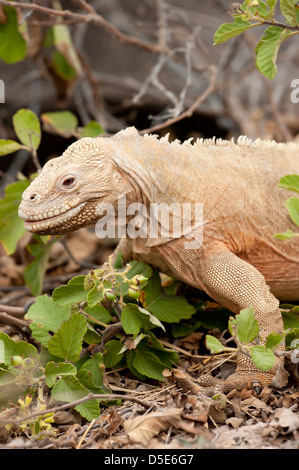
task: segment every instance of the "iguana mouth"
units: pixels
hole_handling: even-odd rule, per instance
[[[24,220],[24,228],[28,231],[32,232],[36,232],[43,231],[54,226],[60,225],[69,219],[73,219],[76,215],[80,213],[86,202],[83,202],[77,206],[70,208],[65,209],[61,212],[62,209],[60,209],[60,213],[58,215],[57,213],[59,209],[53,210],[49,210],[42,213],[29,215],[20,208],[18,212],[19,217]]]

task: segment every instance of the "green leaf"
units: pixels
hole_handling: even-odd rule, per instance
[[[237,326],[237,332],[239,340],[243,343],[249,343],[253,341],[257,337],[259,333],[259,326],[258,322],[255,317],[254,313],[254,309],[251,307],[242,310],[235,318]]]
[[[103,392],[104,393],[109,393],[109,389],[104,386],[103,379],[105,370],[104,366],[103,357],[103,353],[96,353],[90,358],[84,361],[82,365],[79,368],[78,373],[78,377],[81,383],[87,388],[97,393]],[[86,371],[89,377],[91,376],[92,382],[89,386],[88,381],[84,380],[84,384],[82,381],[83,375],[80,375],[82,371]]]
[[[88,320],[93,323],[98,323],[98,322],[106,324],[110,323],[112,317],[110,313],[108,311],[103,305],[98,304],[93,307],[88,307],[87,305],[84,309],[86,313],[88,316]]]
[[[72,136],[76,135],[76,130],[78,125],[78,121],[76,116],[72,112],[68,111],[59,111],[57,112],[53,112],[45,113],[41,115],[41,119],[43,123],[44,131],[51,133],[58,134],[66,138],[72,137]]]
[[[3,363],[7,365],[11,365],[11,357],[17,355],[18,355],[24,358],[30,357],[34,359],[38,359],[38,354],[35,346],[24,341],[13,341],[6,333],[0,332],[0,363]]]
[[[17,14],[15,9],[9,6],[3,6],[4,11],[6,15],[6,22],[0,24],[0,58],[4,63],[10,64],[18,62],[23,60],[26,56],[27,47],[26,42],[20,33],[18,27],[18,23]]]
[[[160,320],[160,321],[170,323],[176,323],[183,319],[189,319],[196,311],[194,307],[188,303],[186,299],[182,297],[176,296],[172,296],[162,295],[154,300],[150,305],[147,305],[147,310]]]
[[[275,8],[277,1],[278,0],[266,0],[266,2],[272,14],[274,13]]]
[[[137,335],[142,328],[146,329],[150,329],[156,327],[160,327],[165,331],[164,327],[158,319],[149,312],[135,304],[129,304],[131,303],[125,305],[122,312],[121,319],[123,327],[126,333],[129,334]]]
[[[289,212],[289,214],[293,222],[298,226],[299,226],[299,198],[295,197],[291,197],[285,202],[285,206],[286,206]]]
[[[212,354],[216,354],[221,352],[224,351],[225,348],[224,347],[215,337],[210,335],[206,335],[206,347],[210,350]]]
[[[162,344],[150,330],[146,335],[143,335],[142,341],[139,343],[138,348],[139,351],[146,351],[153,352],[158,358],[162,363],[169,367],[173,367],[173,364],[177,363],[179,359],[179,355],[174,351],[170,349],[166,348]]]
[[[135,260],[132,260],[128,263],[130,264],[130,268],[126,276],[129,279],[131,279],[137,275],[142,275],[147,278],[150,278],[153,272],[153,269],[146,263]]]
[[[11,372],[4,368],[0,367],[0,389],[3,394],[3,386],[10,384],[16,381],[17,377],[16,377],[15,373]],[[2,402],[3,398],[2,396],[0,399],[0,403]]]
[[[0,139],[0,156],[2,156],[18,151],[16,150],[24,149],[25,147],[19,143],[13,140]]]
[[[299,328],[299,313],[297,309],[297,307],[295,307],[292,311],[288,312],[282,312],[284,324],[284,328],[287,329],[292,328]]]
[[[275,356],[273,352],[269,349],[268,350],[265,346],[257,345],[259,346],[254,346],[252,347],[250,352],[252,360],[256,367],[261,370],[269,370],[274,366],[275,360]]]
[[[256,54],[256,61],[255,61],[257,69],[267,78],[272,79],[275,77],[277,71],[276,64],[277,55],[279,48],[281,44],[291,33],[291,32],[275,26],[270,26],[265,30],[264,34],[261,39],[258,43],[255,50]]]
[[[19,139],[27,148],[37,150],[40,144],[41,138],[41,128],[39,120],[35,113],[28,109],[20,109],[13,115],[13,123],[15,132]]]
[[[35,297],[41,294],[43,282],[44,275],[46,270],[49,257],[51,249],[53,245],[57,240],[55,238],[51,240],[46,245],[38,236],[34,236],[37,243],[33,245],[29,245],[27,248],[30,254],[34,256],[34,260],[25,268],[24,273],[24,277],[26,285],[28,286],[31,292]]]
[[[56,363],[52,361],[51,361],[46,364],[45,372],[46,382],[47,386],[51,388],[54,384],[56,382],[57,378],[63,376],[76,375],[77,371],[76,367],[72,364],[68,363]]]
[[[286,232],[282,233],[278,233],[273,236],[276,238],[282,240],[294,238],[299,236],[299,234],[294,233],[292,230],[287,230]]]
[[[103,358],[104,362],[106,368],[110,368],[114,366],[119,362],[120,362],[124,354],[125,353],[120,353],[121,350],[123,346],[122,342],[118,340],[112,340],[108,341],[105,345],[105,350]]]
[[[218,44],[223,43],[232,38],[237,36],[247,30],[253,26],[249,21],[245,21],[241,18],[237,16],[236,16],[233,23],[226,23],[221,25],[216,32],[214,36],[214,45]]]
[[[140,351],[137,349],[133,351],[135,352],[135,357],[133,361],[133,365],[139,373],[147,377],[162,381],[164,380],[162,373],[165,368],[169,368],[167,365],[162,363],[157,357],[154,353],[147,351]]]
[[[259,5],[258,8],[258,15],[265,20],[269,20],[269,19],[273,18],[274,12],[274,8],[276,1],[271,0],[266,2],[268,4],[266,5],[263,0],[258,0]],[[268,11],[267,6],[267,5],[270,7]]]
[[[89,123],[82,128],[77,129],[79,130],[79,131],[80,138],[89,137],[93,137],[91,138],[97,137],[101,134],[105,133],[104,132],[104,129],[95,121],[90,121]]]
[[[53,54],[53,66],[58,76],[67,81],[69,81],[73,79],[76,75],[75,71],[67,61],[64,55],[62,54],[57,50],[55,50]]]
[[[284,335],[277,333],[272,333],[268,335],[266,342],[266,348],[269,349],[273,350],[280,344],[284,337]]]
[[[0,242],[2,243],[3,247],[7,254],[12,254],[15,250],[18,242],[25,232],[23,225],[23,221],[18,216],[18,207],[21,201],[23,191],[29,186],[30,182],[29,180],[22,180],[7,186],[5,190],[5,195],[4,199],[0,200]]]
[[[78,313],[74,313],[69,320],[64,321],[59,329],[50,340],[48,343],[48,349],[51,354],[57,357],[73,362],[79,361],[79,357],[82,347],[83,338],[87,330],[86,322],[86,318],[82,314]]]
[[[60,286],[53,291],[53,299],[59,306],[68,305],[74,303],[79,303],[87,300],[87,296],[88,292],[84,288],[84,282],[85,276],[81,274],[80,276],[76,276],[69,281],[67,285]]]
[[[146,286],[143,289],[144,293],[145,291],[145,296],[146,306],[150,304],[156,299],[160,296],[163,295],[163,289],[161,283],[161,279],[159,274],[158,271],[155,271],[152,276],[148,281]]]
[[[52,27],[53,41],[56,48],[64,57],[68,64],[73,68],[77,75],[80,75],[82,70],[80,60],[78,56],[75,48],[73,44],[69,29],[66,25],[62,24],[57,24]]]
[[[288,190],[293,191],[299,193],[299,175],[295,174],[290,174],[292,175],[288,175],[284,176],[280,179],[279,186]]]
[[[96,280],[94,280],[94,285],[89,291],[87,295],[87,301],[88,307],[93,307],[100,303],[103,299],[104,297],[104,293],[103,288],[99,288],[100,284],[100,281]],[[86,283],[85,286],[86,288]]]
[[[82,385],[76,377],[72,376],[68,376],[60,378],[54,385],[51,394],[54,399],[58,401],[68,402],[72,402],[82,398],[88,395],[89,391]],[[92,399],[90,400],[75,407],[75,408],[81,415],[83,417],[90,421],[95,418],[99,417],[100,413],[99,405],[97,400]]]
[[[290,25],[298,25],[299,23],[299,14],[298,7],[295,6],[299,3],[298,2],[297,0],[280,0],[280,9],[282,14],[286,20]]]
[[[27,320],[31,320],[30,327],[33,337],[45,347],[47,347],[49,341],[52,337],[50,333],[55,333],[61,326],[64,321],[69,319],[71,314],[71,305],[61,306],[57,305],[53,300],[53,298],[44,294],[43,296],[37,297],[35,303],[31,305],[25,317]]]

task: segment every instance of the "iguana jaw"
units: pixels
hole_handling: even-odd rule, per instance
[[[36,214],[31,214],[24,212],[20,206],[18,213],[19,217],[24,220],[24,228],[29,232],[42,234],[43,233],[47,234],[56,233],[64,233],[68,229],[70,225],[74,226],[76,218],[78,221],[78,225],[82,226],[82,222],[84,219],[82,212],[87,203],[88,202],[83,202],[73,207],[67,205],[53,210],[49,210]],[[71,224],[67,223],[71,220]]]

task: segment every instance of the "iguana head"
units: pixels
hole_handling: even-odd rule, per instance
[[[72,144],[60,157],[53,159],[46,163],[41,172],[24,192],[18,214],[25,221],[24,226],[27,231],[40,234],[62,234],[73,231],[85,226],[94,225],[100,217],[97,209],[100,202],[115,204],[119,194],[125,194],[129,191],[128,187],[129,183],[112,161],[108,148],[105,144],[106,138],[84,138]]]

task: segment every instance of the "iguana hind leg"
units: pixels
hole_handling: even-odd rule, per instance
[[[200,277],[206,292],[219,303],[236,313],[245,308],[253,306],[255,312],[255,316],[259,323],[261,344],[263,344],[270,332],[283,332],[283,323],[278,301],[272,294],[263,276],[258,270],[229,251],[215,251],[211,257],[205,257],[201,264]],[[256,368],[251,358],[239,352],[236,372],[223,381],[209,375],[201,377],[199,383],[204,386],[216,386],[217,389],[225,392],[235,388],[240,389],[255,384],[255,378],[263,386],[270,385],[283,362],[283,358],[277,357],[273,368],[268,371],[262,371]],[[281,344],[279,348],[283,349],[285,345]]]

